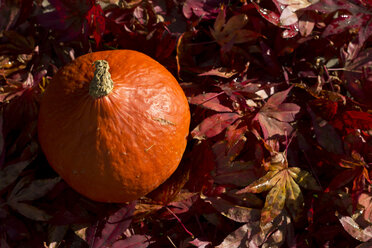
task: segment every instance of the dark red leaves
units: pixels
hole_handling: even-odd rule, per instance
[[[311,116],[315,133],[318,143],[325,149],[329,152],[331,152],[337,154],[342,154],[343,152],[343,146],[341,137],[339,135],[334,127],[325,120],[315,115],[309,107],[308,110]]]
[[[55,11],[45,13],[37,17],[40,24],[48,28],[59,31],[58,38],[62,41],[69,41],[80,38],[86,38],[90,35],[92,35],[98,45],[105,29],[105,20],[103,15],[103,11],[100,5],[96,4],[95,1],[87,0],[80,0],[72,2],[64,0],[51,0],[50,3],[55,9]]]
[[[371,130],[372,128],[372,115],[371,113],[356,111],[345,111],[342,117],[342,120],[345,126],[349,128],[365,130]]]
[[[207,118],[194,129],[191,133],[194,138],[202,140],[203,139],[213,137],[219,134],[223,131],[229,126],[233,123],[239,118],[241,117],[241,116],[235,113],[218,113]]]
[[[266,103],[257,114],[255,118],[259,123],[260,125],[265,139],[271,138],[276,135],[283,136],[290,135],[293,129],[289,123],[295,120],[295,115],[299,112],[300,108],[299,106],[293,103],[283,103],[287,96],[291,88],[277,93],[270,97]]]
[[[122,207],[109,215],[104,217],[100,220],[98,220],[96,224],[88,228],[86,232],[86,240],[90,247],[95,248],[99,248],[107,246],[110,246],[120,238],[123,233],[129,226],[132,220],[134,209],[136,203],[133,202],[129,204]],[[135,241],[131,241],[138,244],[144,242],[144,240],[139,240]],[[126,242],[128,246],[123,247],[130,247],[128,244],[132,242],[127,242]]]
[[[134,236],[129,236],[129,237],[122,240],[117,241],[111,246],[109,247],[116,248],[145,248],[149,246],[154,241],[151,241],[150,237],[149,237],[145,235],[132,235]]]
[[[183,13],[186,18],[189,19],[194,15],[199,18],[203,18],[207,19],[212,18],[214,14],[218,13],[218,8],[221,1],[211,0],[186,0],[182,8]]]
[[[189,98],[189,103],[192,104],[198,105],[218,112],[232,112],[232,110],[228,107],[225,106],[221,104],[218,98],[223,92],[221,93],[208,93],[202,94]]]
[[[86,15],[86,19],[90,32],[93,36],[93,37],[96,42],[97,46],[100,44],[102,35],[104,34],[105,28],[105,22],[104,13],[100,5],[96,4],[94,4],[89,11],[88,11]]]
[[[229,247],[371,247],[372,195],[371,189],[372,173],[372,96],[372,0],[318,0],[225,1],[209,0],[158,1],[80,0],[19,1],[3,0],[0,6],[0,247],[134,247]],[[44,90],[59,68],[79,56],[89,52],[110,49],[131,49],[141,51],[156,59],[177,77],[187,96],[192,114],[188,144],[179,167],[172,176],[156,190],[128,205],[96,203],[82,197],[57,176],[38,147],[37,132],[38,106]]]
[[[365,220],[371,223],[372,223],[372,194],[370,193],[365,192],[361,194],[358,199],[358,204],[359,204],[364,208],[363,211],[363,216]]]

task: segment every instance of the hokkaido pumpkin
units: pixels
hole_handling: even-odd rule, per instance
[[[167,179],[177,168],[185,150],[190,121],[190,113],[188,103],[183,91],[177,81],[167,69],[147,55],[131,50],[113,50],[90,53],[78,58],[58,71],[47,88],[41,100],[38,124],[38,134],[41,147],[49,163],[55,170],[73,189],[92,200],[104,202],[126,202],[137,199],[155,189]]]

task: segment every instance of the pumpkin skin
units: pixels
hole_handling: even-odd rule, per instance
[[[82,56],[60,69],[49,84],[41,100],[38,124],[38,136],[41,147],[49,163],[54,169],[73,189],[90,199],[102,202],[127,202],[137,199],[155,189],[174,172],[179,164],[185,149],[189,132],[190,114],[187,98],[177,81],[167,69],[147,55],[131,50],[115,50],[90,53]],[[93,97],[89,92],[90,84],[95,74],[94,61],[103,60],[108,62],[113,83],[112,91],[105,96]]]

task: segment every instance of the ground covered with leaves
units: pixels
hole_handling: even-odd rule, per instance
[[[98,0],[6,0],[0,2],[0,131],[0,247],[77,247],[181,247],[217,247],[221,248],[248,247],[372,247],[372,138],[372,0],[265,0],[261,1],[171,0]],[[38,144],[37,135],[38,103],[50,80],[59,68],[81,55],[94,51],[113,49],[133,49],[149,55],[169,69],[178,80],[188,98],[192,115],[188,146],[178,169],[169,180],[147,196],[127,204],[105,204],[90,201],[73,191],[49,166]]]

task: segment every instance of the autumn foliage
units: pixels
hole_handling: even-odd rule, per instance
[[[366,248],[372,246],[372,37],[372,2],[368,0],[269,0],[265,1],[167,0],[104,0],[100,1],[88,0],[6,0],[0,2],[0,132],[0,247],[201,247],[351,247]],[[175,76],[186,94],[191,109],[191,122],[187,148],[180,165],[171,178],[147,196],[126,204],[110,204],[98,203],[85,198],[70,188],[49,165],[38,143],[37,124],[40,100],[51,79],[62,66],[89,52],[130,48],[142,52],[157,60]]]

